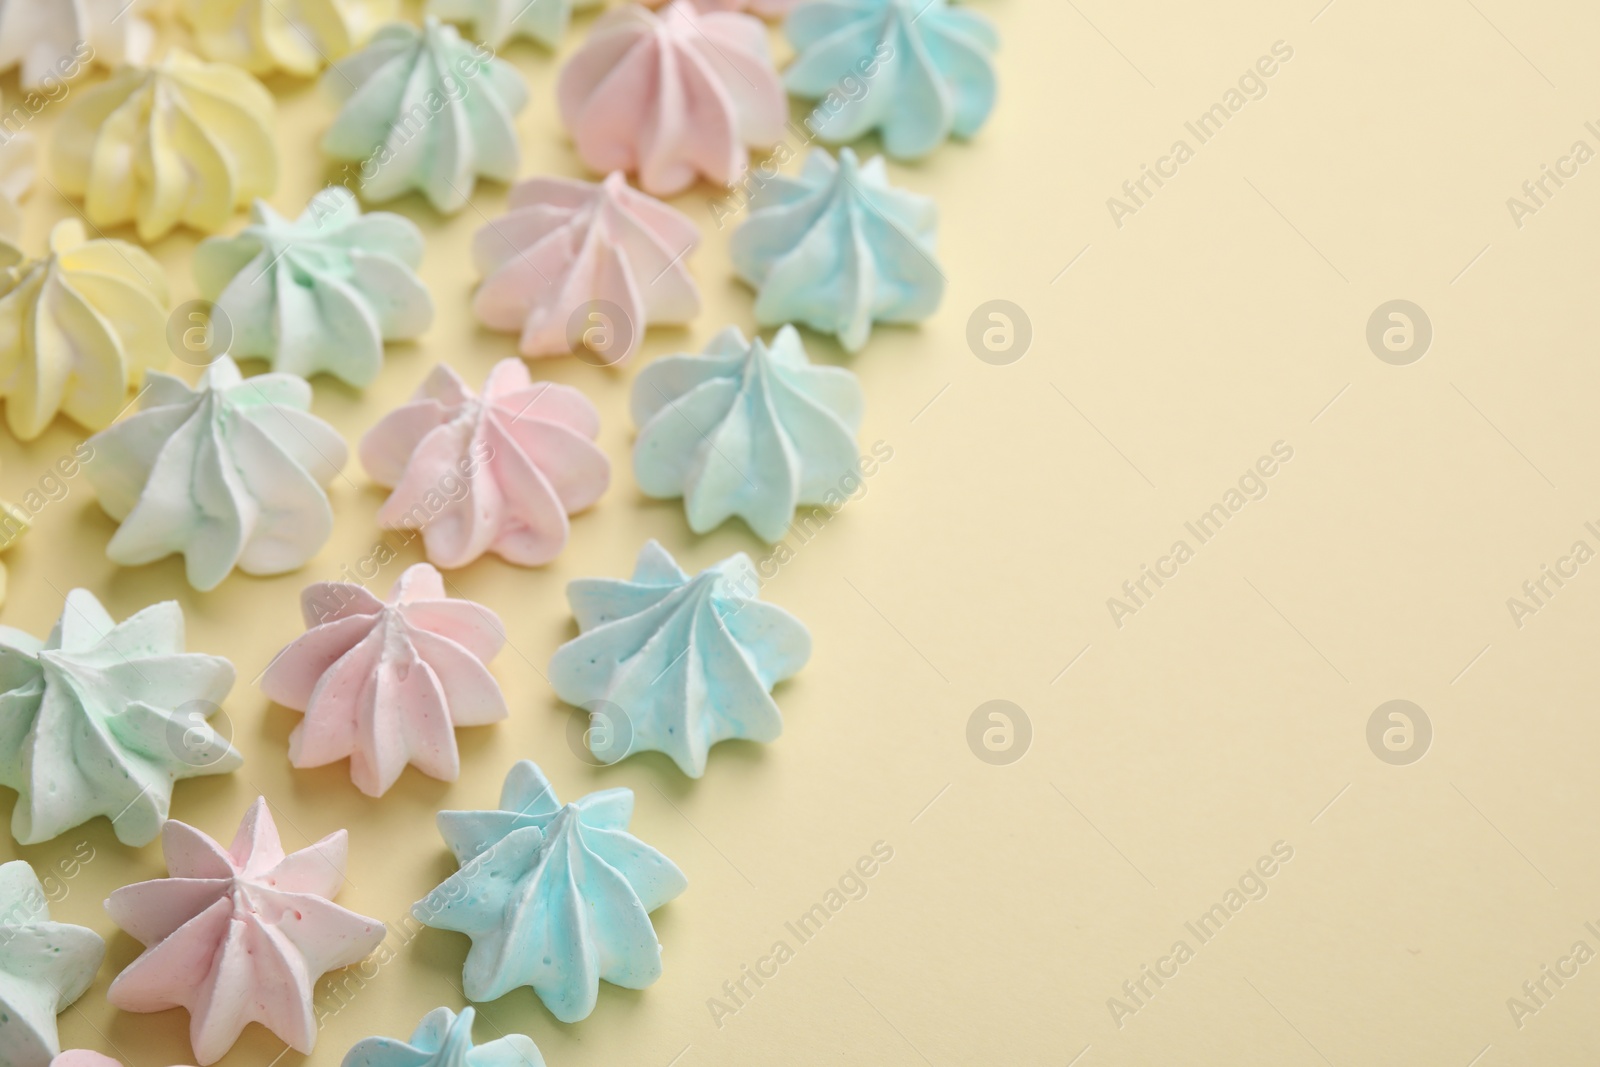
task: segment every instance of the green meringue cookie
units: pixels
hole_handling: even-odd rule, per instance
[[[105,941],[93,931],[80,926],[51,921],[44,887],[28,862],[17,860],[0,865],[0,1062],[9,1067],[46,1067],[60,1051],[56,1015],[78,999],[90,986],[106,951]]]

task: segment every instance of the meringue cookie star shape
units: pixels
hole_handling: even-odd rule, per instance
[[[0,626],[0,784],[19,792],[11,832],[20,844],[40,844],[101,814],[110,819],[119,842],[139,847],[155,839],[168,815],[174,783],[183,778],[231,772],[242,764],[242,756],[207,723],[231,689],[236,673],[227,659],[184,651],[184,619],[176,601],[157,603],[117,624],[87,589],[69,591],[60,619],[46,641]]]
[[[93,431],[108,427],[128,403],[128,392],[170,357],[165,338],[169,292],[161,264],[139,247],[112,239],[89,240],[77,218],[58,222],[50,233],[48,254],[41,260],[22,261],[17,250],[0,244],[0,265],[9,268],[0,275],[0,395],[5,398],[7,424],[14,435],[25,441],[40,436],[60,412]]]
[[[782,539],[799,504],[836,504],[851,492],[859,472],[856,439],[865,402],[856,375],[845,369],[810,364],[796,329],[785,325],[769,344],[758,338],[748,343],[736,326],[723,329],[699,356],[674,356],[653,361],[634,379],[631,410],[639,431],[634,450],[634,468],[641,490],[657,499],[683,498],[690,528],[706,534],[732,516],[740,516],[768,543]]]
[[[795,322],[838,337],[846,351],[859,351],[869,338],[874,321],[908,325],[933,315],[942,300],[946,279],[936,259],[937,208],[931,199],[890,186],[882,156],[861,164],[852,150],[843,148],[836,163],[825,150],[812,150],[799,177],[777,176],[752,195],[750,216],[730,240],[735,272],[758,292],[754,313],[763,326]]]
[[[99,935],[84,927],[51,921],[43,886],[28,862],[18,860],[0,864],[0,1062],[9,1067],[47,1067],[60,1050],[56,1016],[88,990],[105,954],[105,943]]]
[[[513,118],[526,104],[528,93],[521,74],[486,47],[463,41],[455,28],[429,16],[422,30],[401,22],[384,26],[363,50],[338,62],[323,75],[322,84],[343,101],[342,109],[322,140],[323,151],[334,159],[359,163],[360,194],[370,202],[383,202],[417,189],[440,213],[454,213],[466,205],[479,176],[509,182],[515,178],[520,158]]]
[[[260,1023],[302,1055],[312,1052],[318,1030],[312,996],[322,974],[364,960],[385,938],[385,924],[334,904],[332,898],[343,882],[348,850],[348,833],[341,829],[306,849],[286,855],[264,798],[258,798],[247,812],[230,847],[226,849],[204,833],[179,821],[168,822],[161,837],[170,877],[130,885],[113,892],[105,905],[112,920],[147,948],[112,983],[106,996],[113,1006],[129,1012],[155,1012],[183,1006],[191,1014],[190,1039],[200,1067],[221,1059],[250,1022]]]
[[[268,359],[273,370],[308,377],[324,371],[359,389],[370,385],[382,367],[385,341],[415,339],[431,325],[434,309],[430,294],[415,273],[425,249],[421,231],[405,217],[381,211],[363,215],[354,193],[332,185],[317,193],[299,218],[291,222],[258,199],[251,209],[251,224],[235,236],[208,238],[196,249],[192,265],[202,295],[220,307],[232,329],[232,357]]]
[[[304,78],[316,74],[327,62],[341,58],[365,42],[379,25],[394,18],[398,12],[397,0],[186,0],[182,12],[194,31],[199,51],[208,58],[232,64],[259,75],[281,70]]]
[[[610,464],[596,444],[600,416],[592,403],[574,387],[533,381],[523,361],[509,358],[494,365],[481,395],[474,393],[448,365],[438,365],[407,404],[390,413],[365,435],[360,446],[361,462],[376,483],[394,490],[377,514],[382,528],[421,530],[428,559],[441,568],[463,567],[489,551],[516,565],[535,566],[551,561],[566,543],[570,528],[568,516],[594,504],[609,486]]]
[[[656,199],[630,188],[620,170],[598,184],[558,178],[531,179],[512,188],[507,214],[479,230],[473,244],[474,259],[484,279],[473,301],[474,313],[491,329],[521,332],[519,350],[527,357],[564,355],[574,349],[573,317],[608,304],[620,309],[624,321],[611,324],[609,347],[588,353],[585,360],[617,365],[635,352],[648,323],[686,324],[700,311],[700,294],[684,260],[699,245],[698,229],[685,215]]]
[[[295,570],[316,554],[332,532],[333,512],[324,488],[347,461],[347,448],[335,429],[309,413],[312,389],[302,378],[272,373],[245,380],[233,360],[224,355],[210,365],[193,390],[177,377],[152,372],[140,412],[90,439],[94,454],[83,467],[106,512],[121,523],[106,552],[112,561],[128,567],[148,563],[177,552],[184,555],[189,584],[202,591],[216,587],[236,565],[247,574],[270,575]]]
[[[563,806],[539,767],[525,760],[513,765],[504,785],[498,811],[440,811],[437,825],[462,867],[413,908],[412,915],[426,926],[468,934],[472,941],[463,970],[464,994],[473,1001],[495,1000],[519,986],[530,985],[556,1018],[569,1024],[587,1017],[595,1008],[600,980],[633,989],[644,989],[661,975],[661,952],[648,914],[680,894],[688,884],[683,874],[670,860],[626,831],[633,807],[633,791],[621,787],[591,794]]]
[[[899,160],[925,157],[949,137],[970,138],[983,126],[994,106],[997,88],[993,57],[1000,41],[990,21],[980,14],[939,0],[810,0],[797,7],[786,20],[785,33],[798,54],[783,74],[789,93],[804,99],[824,99],[807,121],[823,140],[833,143],[853,141],[875,129],[880,132],[885,152]],[[841,100],[840,86],[866,82],[867,92]]]
[[[251,74],[230,65],[205,62],[174,48],[157,64],[129,64],[118,68],[107,81],[73,92],[59,120],[52,142],[52,171],[63,194],[84,197],[84,213],[91,224],[102,227],[134,222],[141,242],[156,241],[181,223],[209,233],[221,229],[238,208],[275,190],[278,174],[273,97]]]
[[[687,774],[697,778],[704,774],[709,748],[720,741],[736,738],[767,742],[780,736],[783,720],[769,693],[776,683],[796,673],[810,657],[811,639],[804,625],[783,609],[757,600],[761,580],[749,558],[741,552],[690,578],[653,539],[641,550],[632,580],[580,579],[568,584],[568,595],[581,635],[557,649],[550,666],[550,683],[561,699],[607,719],[607,729],[589,732],[591,749],[600,761],[611,764],[637,751],[663,751]]]
[[[518,1034],[506,1035],[483,1044],[475,1044],[471,1033],[476,1010],[468,1006],[458,1015],[446,1007],[439,1007],[425,1016],[408,1041],[382,1037],[367,1038],[353,1046],[342,1061],[341,1067],[545,1067],[545,1061],[531,1038]]]
[[[598,19],[587,40],[562,69],[556,89],[560,111],[581,159],[592,170],[637,172],[640,187],[654,196],[672,196],[688,188],[699,175],[720,186],[732,185],[749,165],[748,148],[774,145],[782,138],[788,115],[786,99],[770,55],[765,26],[752,16],[728,11],[703,12],[688,0],[678,0],[659,14],[633,3]]]
[[[124,62],[143,61],[155,40],[154,28],[141,17],[157,5],[146,0],[8,0],[0,6],[0,72],[19,66],[19,82],[24,91],[48,86],[52,79],[69,80],[94,61],[112,67]]]
[[[447,597],[441,576],[430,564],[414,564],[401,575],[386,603],[354,583],[334,582],[313,584],[302,594],[302,610],[309,631],[278,653],[260,682],[268,698],[307,715],[289,736],[289,762],[299,768],[322,766],[349,757],[351,779],[367,796],[383,796],[409,763],[436,779],[455,781],[461,768],[453,728],[500,721],[509,715],[503,694],[486,665],[504,645],[504,629],[498,616],[478,603]]]
[[[514,38],[522,37],[534,40],[551,49],[558,48],[566,34],[573,10],[602,6],[606,0],[428,0],[426,13],[447,21],[467,24],[472,35],[493,49],[499,50]]]

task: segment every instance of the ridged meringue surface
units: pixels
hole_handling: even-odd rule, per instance
[[[75,1049],[62,1052],[51,1061],[49,1067],[125,1067],[120,1061],[91,1050]]]
[[[155,41],[155,29],[141,17],[157,5],[151,0],[6,0],[0,7],[0,72],[19,67],[19,82],[24,91],[48,85],[52,79],[66,79],[92,60],[111,68],[125,62],[143,62]]]
[[[371,1037],[358,1042],[345,1056],[340,1067],[545,1067],[545,1061],[531,1038],[520,1034],[505,1035],[482,1044],[475,1044],[471,1033],[476,1010],[464,1007],[459,1015],[447,1007],[439,1007],[428,1013],[416,1028],[409,1041],[383,1037]]]
[[[119,841],[139,847],[156,838],[167,818],[174,784],[178,779],[231,772],[243,763],[240,754],[207,723],[234,684],[234,667],[224,658],[184,651],[184,619],[177,601],[155,603],[117,624],[88,590],[70,590],[59,621],[45,642],[9,627],[0,627],[0,784],[19,792],[12,820],[12,834],[21,845],[44,842],[97,816],[107,816]]]
[[[693,0],[697,7],[706,11],[749,11],[764,18],[774,18],[786,15],[802,0]],[[649,7],[662,7],[671,0],[642,0]]]
[[[193,30],[199,52],[210,59],[235,65],[258,75],[281,71],[307,78],[362,45],[380,25],[398,16],[398,0],[184,0],[183,14]]]
[[[7,425],[17,438],[28,441],[42,434],[59,411],[91,430],[106,428],[127,405],[130,390],[142,382],[147,372],[170,359],[165,337],[169,298],[164,270],[150,255],[134,245],[111,239],[88,240],[79,220],[65,219],[54,226],[45,259],[22,262],[16,249],[0,245],[0,266],[8,267],[0,277],[0,394],[5,400]]]
[[[999,47],[998,35],[986,16],[941,0],[808,0],[792,10],[784,29],[798,55],[783,73],[788,91],[799,98],[824,100],[807,121],[828,142],[851,142],[875,129],[880,132],[885,153],[899,159],[917,159],[929,154],[949,137],[968,138],[976,134],[992,112],[998,87],[992,55]],[[851,100],[840,87],[864,82],[867,90]]]
[[[769,50],[765,26],[752,16],[730,11],[703,12],[688,0],[677,0],[659,14],[634,3],[604,15],[559,74],[557,92],[560,111],[581,159],[592,170],[637,172],[640,187],[655,196],[671,196],[689,187],[701,175],[717,185],[731,185],[749,164],[748,147],[767,147],[782,139],[788,105]]]
[[[302,378],[271,373],[246,380],[226,354],[210,365],[194,389],[175,377],[152,371],[140,412],[90,439],[95,453],[83,468],[105,511],[121,524],[107,547],[108,558],[123,566],[137,566],[178,552],[184,555],[189,584],[202,591],[216,587],[236,565],[247,574],[270,575],[295,570],[316,554],[332,532],[333,512],[324,488],[347,460],[347,447],[333,427],[310,413],[311,388]]]
[[[106,995],[113,1006],[129,1012],[156,1012],[182,1006],[190,1013],[190,1039],[197,1062],[204,1067],[223,1057],[249,1023],[260,1023],[300,1054],[312,1052],[319,1027],[313,1004],[316,982],[325,973],[363,960],[385,939],[385,924],[332,903],[344,879],[348,850],[348,833],[341,829],[303,850],[286,855],[264,796],[252,803],[228,849],[192,826],[173,820],[162,831],[162,845],[170,876],[117,888],[105,903],[111,919],[146,948],[112,983]]]
[[[610,464],[596,444],[600,416],[592,403],[574,387],[532,380],[524,362],[509,358],[494,365],[481,395],[473,392],[449,365],[438,365],[407,404],[388,414],[365,435],[360,445],[361,462],[376,483],[394,490],[377,515],[384,529],[420,529],[429,561],[444,568],[462,567],[490,551],[515,564],[532,567],[552,560],[566,543],[570,527],[568,516],[595,503],[609,485]]]
[[[633,190],[619,170],[598,184],[559,178],[536,178],[518,184],[511,191],[507,214],[477,231],[472,251],[483,280],[472,303],[478,318],[493,330],[520,331],[519,351],[527,357],[561,355],[573,350],[572,317],[603,302],[620,309],[626,321],[612,324],[613,346],[589,356],[612,365],[634,354],[648,324],[685,324],[700,312],[700,294],[685,261],[700,241],[697,227],[682,213],[646,194]]]
[[[704,773],[709,748],[720,741],[737,738],[766,742],[779,737],[783,720],[769,692],[776,683],[796,673],[810,657],[811,639],[803,623],[782,609],[758,600],[760,580],[750,559],[741,552],[690,578],[653,539],[640,552],[632,580],[578,579],[568,585],[568,595],[581,635],[557,649],[550,666],[550,682],[560,699],[606,718],[604,730],[590,730],[591,750],[600,761],[611,764],[637,751],[662,751],[672,758],[685,774],[698,778]]]
[[[370,385],[382,367],[385,341],[414,339],[431,325],[435,308],[428,291],[415,272],[423,256],[424,240],[417,226],[400,215],[384,212],[362,214],[355,195],[339,185],[318,191],[299,218],[290,222],[259,199],[251,208],[251,224],[235,236],[207,238],[195,251],[193,267],[201,293],[224,312],[232,329],[232,357],[268,359],[273,370],[305,377],[326,372],[357,388]]]
[[[706,533],[734,515],[741,516],[764,541],[781,540],[799,504],[821,503],[858,472],[857,436],[865,401],[855,374],[844,368],[811,365],[795,328],[785,325],[769,344],[758,337],[748,342],[737,327],[727,327],[712,340],[702,354],[667,357],[651,362],[634,380],[631,408],[639,432],[634,449],[634,469],[641,489],[652,498],[683,498],[689,525],[696,533]]]
[[[25,510],[4,500],[0,500],[0,554],[14,546],[31,527],[30,516]],[[8,572],[5,564],[0,562],[0,604],[4,603],[8,585]]]
[[[21,201],[33,189],[36,173],[37,145],[32,133],[21,131],[0,141],[0,239],[16,242],[20,238],[23,220]]]
[[[91,985],[105,953],[105,941],[91,929],[51,920],[43,885],[27,861],[17,860],[0,864],[0,1062],[9,1067],[47,1067],[60,1050],[56,1015],[82,996]]]
[[[559,47],[567,31],[573,11],[601,6],[606,0],[428,0],[426,10],[428,14],[447,21],[465,24],[473,37],[498,50],[515,38],[527,38],[553,49]]]
[[[354,582],[315,583],[302,593],[301,606],[308,632],[280,651],[260,681],[263,692],[273,701],[306,714],[289,737],[289,760],[297,768],[316,767],[349,758],[351,779],[366,795],[381,796],[395,783],[408,763],[434,778],[454,782],[461,768],[453,727],[480,725],[505,719],[509,713],[499,685],[486,666],[504,644],[504,627],[496,613],[472,601],[447,597],[440,573],[426,562],[403,571],[385,603]]]
[[[499,811],[440,811],[438,827],[462,867],[411,909],[414,917],[429,927],[465,933],[473,941],[462,972],[465,995],[473,1001],[492,1001],[521,986],[530,986],[559,1021],[571,1023],[587,1017],[596,1005],[600,980],[631,989],[644,989],[661,975],[661,951],[648,914],[682,893],[688,882],[671,860],[627,832],[634,796],[628,788],[605,789],[562,806],[543,771],[526,759],[513,766],[503,787]]]
[[[465,206],[479,176],[505,182],[515,179],[521,158],[512,118],[526,105],[528,90],[520,73],[484,46],[463,41],[456,29],[430,16],[422,30],[402,22],[383,26],[364,49],[338,62],[323,75],[322,84],[344,103],[322,142],[323,151],[335,159],[360,163],[360,192],[370,202],[388,201],[414,189],[422,193],[439,212],[452,213]]]
[[[227,64],[206,62],[174,48],[159,63],[122,65],[104,82],[74,92],[66,104],[54,134],[51,157],[54,179],[65,195],[82,197],[88,222],[103,227],[133,222],[142,241],[159,239],[181,223],[208,233],[223,228],[237,209],[273,192],[279,176],[273,98],[249,73]]]
[[[813,150],[798,177],[777,176],[752,195],[750,215],[731,238],[730,249],[737,274],[759,291],[754,312],[763,326],[794,322],[834,335],[848,351],[859,351],[866,343],[874,322],[909,324],[931,316],[942,300],[946,280],[936,260],[937,209],[932,200],[890,185],[882,156],[861,164],[852,150],[843,147],[836,162],[825,150]]]

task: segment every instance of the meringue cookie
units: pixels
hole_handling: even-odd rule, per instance
[[[598,19],[588,39],[560,71],[557,92],[561,114],[583,162],[595,172],[638,171],[639,186],[656,197],[683,192],[701,175],[718,185],[731,185],[749,164],[747,147],[768,147],[781,140],[787,118],[787,102],[770,54],[764,25],[749,15],[723,11],[702,13],[690,0],[677,0],[660,15],[633,3]]]
[[[185,555],[186,577],[194,588],[204,591],[216,587],[236,565],[247,574],[270,575],[295,570],[316,554],[332,532],[333,512],[324,488],[347,460],[347,448],[335,429],[309,413],[312,388],[302,379],[284,374],[266,374],[245,381],[234,361],[225,354],[209,366],[194,390],[176,377],[153,371],[138,414],[90,438],[93,454],[83,468],[105,511],[122,524],[106,549],[109,559],[126,567],[147,563],[177,552]]]
[[[739,11],[746,10],[765,18],[773,18],[785,15],[793,9],[801,0],[694,0],[696,6],[705,11]],[[661,7],[669,0],[642,0],[646,5],[652,7]]]
[[[403,22],[382,27],[365,49],[333,65],[321,81],[344,105],[322,141],[323,151],[334,159],[360,162],[360,191],[366,200],[379,203],[418,189],[440,212],[453,213],[466,205],[479,176],[501,181],[513,181],[521,161],[512,117],[527,103],[527,87],[519,72],[483,46],[463,42],[456,29],[429,16],[422,31]]]
[[[82,224],[74,218],[57,223],[50,234],[49,253],[44,259],[23,263],[15,248],[0,248],[0,265],[8,268],[0,279],[0,394],[6,400],[6,420],[12,434],[25,441],[41,435],[59,411],[93,431],[108,426],[127,405],[129,390],[169,357],[165,334],[169,296],[164,271],[154,259],[133,244],[109,239],[87,240]]]
[[[805,625],[784,610],[758,600],[760,580],[748,556],[739,552],[691,579],[653,539],[641,550],[632,580],[578,579],[567,588],[581,635],[558,648],[550,664],[550,682],[560,699],[606,718],[606,729],[589,731],[591,751],[604,763],[614,763],[637,751],[661,751],[671,757],[685,774],[698,778],[704,773],[709,746],[727,739],[774,741],[783,729],[779,709],[769,694],[775,684],[797,672],[810,657],[811,641]]]
[[[35,180],[37,148],[33,135],[25,130],[11,135],[0,141],[0,238],[13,242],[20,238],[23,219],[21,201],[32,189]]]
[[[737,274],[758,291],[754,314],[763,325],[799,322],[820,332],[836,334],[847,351],[859,351],[869,337],[873,322],[913,323],[931,316],[941,302],[946,280],[935,258],[937,210],[931,199],[890,186],[882,156],[860,165],[852,149],[842,148],[837,163],[824,150],[812,150],[799,177],[777,176],[753,193],[749,218],[732,236],[730,249]]]
[[[383,1037],[366,1038],[353,1046],[342,1061],[341,1067],[545,1067],[545,1061],[532,1039],[524,1035],[512,1034],[475,1046],[471,1035],[476,1010],[466,1006],[458,1015],[445,1006],[428,1013],[415,1030],[409,1042]]]
[[[233,686],[235,670],[226,658],[184,652],[184,618],[176,601],[157,603],[116,624],[92,593],[79,588],[68,593],[63,613],[46,642],[12,628],[0,627],[0,784],[19,792],[11,832],[20,845],[44,842],[101,814],[110,819],[119,842],[139,847],[155,839],[167,818],[174,784],[178,779],[231,772],[243,763],[240,754],[207,723]]]
[[[117,68],[108,81],[74,92],[60,118],[52,141],[52,170],[63,194],[84,197],[86,218],[97,227],[134,222],[141,241],[159,239],[181,223],[209,233],[224,227],[236,209],[275,190],[278,176],[278,158],[274,135],[274,100],[253,76],[231,65],[205,62],[175,48],[158,64],[132,64]]]
[[[590,794],[563,807],[548,780],[536,765],[524,759],[513,766],[503,787],[499,811],[440,811],[438,827],[462,867],[411,909],[423,925],[467,934],[473,941],[463,969],[464,994],[473,1001],[491,1001],[522,985],[530,986],[559,1021],[571,1023],[587,1017],[596,1005],[600,979],[627,988],[644,989],[661,975],[660,947],[647,914],[679,895],[688,886],[684,875],[670,860],[626,831],[633,807],[633,791],[620,787]]]
[[[508,214],[479,230],[473,243],[474,259],[484,279],[474,299],[474,313],[491,329],[522,332],[518,350],[525,356],[563,355],[572,350],[572,317],[602,300],[620,309],[626,321],[612,324],[612,346],[591,355],[609,365],[622,362],[634,353],[648,323],[679,324],[690,322],[700,309],[699,291],[683,260],[699,243],[698,229],[686,216],[658,200],[631,189],[619,170],[599,184],[556,178],[539,178],[520,183],[511,190]]]
[[[16,0],[6,0],[0,7],[0,72],[19,66],[19,83],[24,90],[49,87],[52,81],[71,79],[93,60],[112,68],[124,62],[142,62],[155,42],[154,28],[139,16],[154,5],[145,0]]]
[[[258,798],[246,813],[229,849],[182,821],[168,822],[161,837],[170,877],[126,886],[114,891],[104,906],[115,923],[147,948],[112,983],[106,995],[112,1006],[131,1012],[155,1012],[183,1006],[191,1013],[190,1038],[198,1063],[204,1067],[223,1057],[251,1021],[262,1024],[299,1053],[310,1054],[318,1031],[312,996],[322,974],[364,960],[386,937],[386,925],[331,902],[344,879],[348,850],[348,831],[339,830],[305,849],[286,856],[265,798]]]
[[[548,382],[533,383],[526,366],[518,359],[505,359],[494,366],[481,396],[472,392],[453,369],[441,363],[421,385],[410,402],[387,415],[365,435],[359,447],[362,464],[377,484],[395,489],[377,515],[383,529],[422,531],[428,560],[439,566],[456,569],[491,551],[514,565],[537,566],[558,555],[569,534],[568,516],[597,502],[609,484],[610,464],[594,442],[599,430],[598,410],[578,389]]]
[[[497,51],[516,37],[530,38],[550,48],[557,48],[566,34],[572,11],[604,5],[605,0],[428,0],[426,13],[444,20],[469,25],[472,35]]]
[[[29,863],[18,860],[0,864],[0,1062],[9,1067],[47,1067],[60,1050],[56,1016],[87,991],[105,954],[105,941],[91,929],[52,921],[43,887]]]
[[[125,1067],[120,1062],[112,1058],[90,1050],[65,1050],[49,1062],[49,1067]]]
[[[704,534],[737,514],[766,542],[782,539],[798,504],[822,504],[830,494],[846,495],[859,472],[856,440],[865,401],[856,376],[846,369],[811,365],[795,328],[782,327],[769,346],[758,337],[748,343],[737,327],[729,327],[713,338],[702,355],[663,357],[643,369],[635,380],[631,408],[639,433],[634,450],[634,468],[640,487],[649,496],[660,499],[683,498],[690,529]]]
[[[975,135],[991,113],[997,92],[993,55],[1000,43],[991,22],[981,14],[947,5],[947,0],[811,0],[794,9],[785,23],[785,32],[798,54],[783,76],[789,92],[798,97],[823,100],[807,122],[825,142],[850,142],[877,128],[886,153],[901,160],[924,157],[952,135],[964,139]],[[841,86],[864,80],[868,90],[851,100]]]
[[[384,603],[353,582],[315,583],[303,592],[301,601],[308,632],[281,651],[265,672],[260,686],[271,700],[307,714],[289,738],[289,760],[297,768],[318,767],[349,757],[352,781],[368,796],[382,796],[410,763],[434,778],[454,782],[461,767],[452,727],[482,725],[509,717],[500,687],[486,666],[504,644],[504,628],[496,613],[468,600],[447,598],[440,573],[426,562],[406,569]]]
[[[362,215],[355,195],[341,186],[330,186],[317,193],[299,218],[291,223],[259,199],[250,210],[252,223],[236,236],[207,238],[194,252],[194,273],[202,295],[221,308],[232,328],[234,358],[266,358],[274,370],[306,377],[324,371],[357,388],[372,384],[382,366],[384,341],[413,339],[430,327],[434,311],[431,296],[415,273],[425,246],[421,231],[404,217],[383,211]]]
[[[303,77],[315,75],[324,65],[347,54],[364,43],[379,25],[396,17],[398,10],[397,0],[187,0],[182,12],[194,31],[199,52],[210,59],[230,63],[258,75],[280,70]]]
[[[0,499],[0,553],[10,549],[31,527],[30,516],[25,510]],[[8,573],[5,565],[0,562],[0,604],[4,603],[8,582]]]

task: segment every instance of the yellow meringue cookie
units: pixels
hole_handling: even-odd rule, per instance
[[[107,81],[75,93],[59,121],[51,148],[52,169],[64,194],[84,197],[86,217],[97,227],[134,222],[141,241],[160,238],[181,222],[208,233],[223,228],[236,209],[272,192],[277,184],[278,160],[274,137],[274,105],[270,93],[249,73],[227,64],[206,62],[175,48],[158,63],[121,65]]]
[[[9,135],[0,127],[0,238],[16,241],[20,238],[23,219],[20,201],[31,189],[34,183],[37,152],[35,140],[31,132],[21,131]]]
[[[49,256],[25,263],[16,247],[0,241],[0,397],[4,397],[6,422],[17,438],[28,441],[42,434],[59,411],[93,431],[110,425],[127,404],[129,390],[141,382],[146,371],[164,365],[168,356],[165,333],[169,296],[161,265],[139,247],[112,239],[87,240],[82,224],[74,218],[57,223],[51,234]]]
[[[25,510],[0,499],[0,553],[12,547],[28,530],[30,526],[29,516]],[[4,563],[0,563],[0,605],[4,602],[7,590],[7,569]]]
[[[230,63],[260,75],[278,70],[301,76],[312,76],[328,63],[338,59],[364,44],[378,26],[397,17],[398,0],[186,0],[183,14],[194,30],[199,51],[209,59]]]

